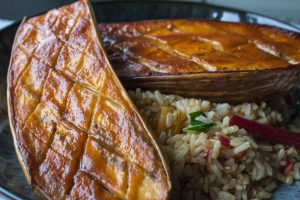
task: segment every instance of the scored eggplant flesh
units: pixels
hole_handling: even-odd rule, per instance
[[[142,88],[191,97],[200,97],[221,102],[238,102],[266,100],[282,96],[300,83],[300,34],[273,27],[254,24],[222,22],[203,20],[148,20],[150,21],[112,23],[100,24],[99,27],[102,39],[110,60],[119,77],[127,88]]]
[[[8,102],[10,123],[17,154],[27,179],[39,196],[46,199],[167,199],[171,188],[168,167],[164,157],[147,126],[143,121],[111,67],[107,59],[99,40],[89,2],[85,1],[79,1],[73,4],[52,10],[43,15],[24,20],[20,26],[15,37],[8,74]]]

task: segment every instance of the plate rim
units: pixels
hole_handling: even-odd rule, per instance
[[[137,0],[105,0],[101,1],[97,0],[92,2],[92,5],[100,4],[105,4],[122,3],[126,4],[127,3],[134,3],[145,4],[149,3],[156,4],[164,3],[185,4],[189,4],[200,5],[215,8],[232,12],[247,14],[251,14],[257,17],[263,17],[271,20],[276,21],[289,27],[291,28],[287,29],[279,26],[274,26],[282,29],[286,29],[286,30],[300,33],[300,27],[298,27],[290,23],[280,19],[266,15],[251,11],[247,11],[247,10],[219,5],[213,3],[201,2],[197,2],[190,0],[185,1],[175,0],[170,0],[166,1],[162,0],[145,0],[141,1]],[[17,20],[12,20],[13,22],[7,26],[4,27],[0,29],[0,34],[1,34],[7,30],[21,23],[22,19],[15,19]],[[44,11],[33,15],[28,16],[28,18],[34,17],[43,14],[47,12],[48,11]],[[270,25],[262,23],[254,23],[252,24],[257,24],[270,26]],[[185,18],[188,19],[204,19],[202,18]],[[68,5],[66,4],[65,4],[61,6]],[[223,21],[226,22],[231,22],[229,21]],[[249,23],[251,22],[247,22],[245,23]]]
[[[120,3],[127,4],[125,3],[152,4],[166,4],[170,3],[177,4],[183,4],[207,6],[207,7],[219,9],[223,11],[235,12],[236,13],[251,14],[255,16],[256,17],[261,17],[275,21],[280,22],[278,23],[283,24],[290,28],[291,29],[287,29],[279,26],[274,26],[276,27],[287,30],[292,32],[296,32],[300,33],[300,28],[290,23],[276,18],[277,17],[272,17],[262,14],[237,8],[229,7],[212,3],[201,2],[197,2],[190,0],[186,1],[174,0],[162,1],[164,0],[147,0],[143,1],[135,0],[109,0],[97,1],[97,0],[92,2],[93,5],[109,4]],[[25,199],[27,198],[22,195],[17,193],[10,190],[0,183],[0,194],[6,195],[9,198],[17,200]],[[17,26],[21,23],[22,19],[16,19],[18,20],[13,20],[13,22],[7,26],[0,28],[0,35],[16,26]],[[48,11],[44,11],[33,15],[28,16],[31,17],[37,16],[46,12]],[[255,24],[265,25],[267,24],[259,23],[252,23]],[[194,19],[204,19],[202,18],[198,18],[194,17],[196,18],[191,18]],[[190,17],[185,19],[191,19]],[[247,22],[245,23],[249,23],[251,22]],[[68,4],[63,4],[66,5]]]
[[[243,9],[231,7],[229,7],[208,2],[196,2],[192,0],[181,1],[179,0],[154,0],[144,0],[141,2],[146,3],[168,3],[187,4],[193,4],[206,6],[211,7],[213,7],[234,12],[246,13],[255,15],[259,17],[262,17],[267,18],[272,20],[277,21],[283,24],[285,24],[298,31],[300,31],[300,28],[290,23],[280,19],[266,15],[251,11],[248,11]],[[120,3],[133,3],[140,2],[142,1],[134,0],[104,0],[98,1],[100,0],[96,0],[91,3],[93,4],[101,4]],[[253,23],[256,24],[262,24],[260,23]]]

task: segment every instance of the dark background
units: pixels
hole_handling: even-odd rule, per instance
[[[0,18],[7,19],[20,19],[24,16],[33,15],[37,13],[41,13],[42,12],[50,9],[51,8],[58,7],[62,5],[67,4],[74,1],[75,0],[0,0]]]
[[[262,14],[280,19],[287,22],[292,23],[300,27],[300,0],[176,0],[178,1],[182,1],[205,2],[230,7],[237,8]],[[75,0],[0,0],[0,19],[21,19],[24,15],[28,16],[37,14],[55,7],[57,7],[71,2]],[[91,0],[94,1],[110,1],[108,0]]]

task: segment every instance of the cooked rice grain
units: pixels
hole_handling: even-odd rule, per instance
[[[275,125],[284,121],[283,115],[272,109],[263,101],[259,104],[251,103],[245,103],[237,105],[231,105],[227,103],[215,103],[205,100],[191,98],[189,99],[173,95],[166,95],[162,94],[158,91],[152,92],[149,91],[143,92],[139,89],[135,91],[129,91],[129,93],[145,119],[153,129],[158,141],[170,162],[171,172],[174,192],[171,196],[175,199],[222,199],[235,200],[258,199],[267,199],[271,197],[271,192],[275,190],[279,182],[292,183],[294,179],[300,180],[300,163],[296,163],[291,171],[285,175],[281,172],[281,168],[286,164],[288,159],[299,155],[295,148],[279,144],[273,144],[254,138],[245,131],[236,126],[231,126],[229,122],[229,117],[234,114],[265,124]],[[181,131],[189,122],[189,113],[199,111],[204,112],[209,119],[216,124],[207,133],[196,133],[192,131]],[[219,140],[220,136],[228,138],[231,146],[227,147],[223,146]],[[289,127],[294,130],[299,130],[299,127],[289,123]],[[300,123],[300,119],[296,119]]]

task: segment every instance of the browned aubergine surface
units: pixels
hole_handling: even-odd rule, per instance
[[[211,71],[239,71],[278,68],[284,68],[291,64],[300,64],[300,38],[299,34],[294,33],[272,27],[242,23],[235,23],[211,21],[199,20],[158,20],[156,21],[150,21],[100,24],[99,27],[101,36],[105,47],[112,62],[121,63],[115,66],[121,76],[141,76],[148,73],[160,73],[171,74],[200,72]]]
[[[157,20],[152,21],[100,24],[99,27],[102,39],[109,58],[117,73],[127,87],[142,87],[148,89],[158,89],[165,92],[174,93],[186,96],[200,96],[219,101],[239,101],[260,100],[265,98],[282,94],[299,83],[300,53],[300,34],[273,27],[242,23],[233,23],[204,20]],[[256,94],[251,96],[249,93]]]
[[[100,44],[87,1],[79,1],[74,4],[50,11],[43,15],[25,20],[20,26],[16,35],[8,75],[8,100],[11,128],[13,133],[16,151],[28,181],[42,198],[53,199],[167,199],[171,187],[167,168],[164,158],[161,153],[149,130],[130,100],[111,67]]]

